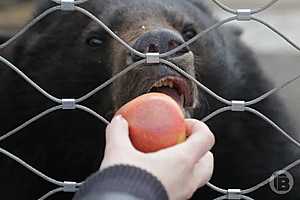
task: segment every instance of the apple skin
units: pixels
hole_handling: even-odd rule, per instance
[[[159,150],[170,147],[185,141],[187,136],[186,131],[186,127],[185,123],[184,116],[180,107],[172,98],[167,95],[160,93],[148,93],[134,99],[123,106],[116,112],[116,115],[121,115],[127,120],[129,127],[129,132],[130,138],[135,148],[142,152],[147,153],[159,151]]]

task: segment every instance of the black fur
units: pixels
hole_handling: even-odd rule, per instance
[[[124,47],[118,43],[102,28],[85,16],[77,12],[63,12],[59,11],[47,17],[24,34],[15,42],[1,53],[44,89],[58,98],[78,98],[95,88],[126,66],[125,61],[128,53]],[[65,111],[60,110],[46,116],[4,141],[0,145],[50,177],[63,181],[82,181],[100,166],[104,145],[104,124],[92,116],[79,110]],[[275,171],[284,167],[297,158],[297,149],[276,130],[253,114],[228,112],[218,116],[207,122],[216,136],[216,145],[213,150],[215,157],[215,171],[211,182],[223,188],[248,188],[260,182],[271,175]],[[190,47],[195,57],[194,69],[198,80],[219,95],[230,100],[251,100],[274,88],[273,84],[265,77],[251,50],[241,42],[235,29],[224,27],[213,31],[200,39]],[[91,0],[83,5],[113,30],[126,40],[138,26],[147,21],[158,23],[167,21],[170,26],[176,26],[178,17],[183,19],[183,23],[191,23],[199,33],[217,22],[208,9],[200,0],[182,1],[178,0]],[[3,134],[19,125],[55,104],[39,93],[6,66],[0,63],[0,133]],[[24,199],[29,200],[37,199],[55,186],[46,182],[15,162],[4,156],[0,156],[0,172],[1,198],[12,200]],[[128,86],[138,88],[132,94],[124,89],[117,93],[112,91],[118,84],[101,91],[83,103],[109,119],[110,119],[116,106],[144,92],[143,88],[135,86],[140,84],[130,73],[121,80],[132,84]],[[285,129],[293,133],[292,121],[278,96],[274,95],[253,107],[261,111]],[[194,117],[200,119],[223,105],[208,95],[200,89],[200,106],[194,110]],[[276,196],[267,186],[249,195],[256,199],[278,199],[293,200],[300,199],[299,184],[285,197]],[[201,188],[192,199],[212,199],[220,195],[208,188]],[[103,43],[100,48],[91,48],[85,42],[92,35],[102,39]],[[48,199],[71,199],[71,194],[58,194]],[[37,13],[41,12],[52,5],[42,1]],[[296,180],[300,180],[299,172],[292,170]]]

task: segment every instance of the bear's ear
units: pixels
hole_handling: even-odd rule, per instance
[[[187,0],[189,1],[197,7],[203,12],[211,16],[212,15],[211,10],[206,0]]]
[[[242,28],[236,25],[227,25],[223,27],[225,28],[223,29],[225,29],[230,33],[238,37],[240,37],[243,33],[244,32]]]
[[[37,1],[34,13],[33,14],[34,18],[35,17],[39,15],[43,12],[49,8],[53,7],[54,6],[59,5],[55,3],[50,0],[40,0],[38,1]]]

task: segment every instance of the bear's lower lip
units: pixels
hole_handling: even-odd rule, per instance
[[[148,92],[158,92],[163,93],[169,96],[175,100],[182,108],[191,106],[192,104],[192,98],[190,86],[188,84],[186,80],[180,77],[171,76],[167,76],[162,78],[154,83]]]
[[[184,98],[183,94],[179,94],[177,90],[169,87],[162,87],[158,88],[154,88],[150,91],[153,92],[157,92],[165,94],[173,98],[177,103],[178,104],[182,107],[184,106]]]

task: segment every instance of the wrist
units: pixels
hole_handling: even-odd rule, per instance
[[[162,184],[155,176],[143,169],[136,167],[128,165],[115,165],[110,167],[105,168],[102,170],[97,172],[86,180],[82,187],[79,191],[79,193],[83,193],[87,191],[90,193],[96,192],[100,194],[108,191],[121,194],[130,194],[138,199],[149,200],[154,200],[158,199],[163,200],[169,200],[167,192],[165,188]]]

